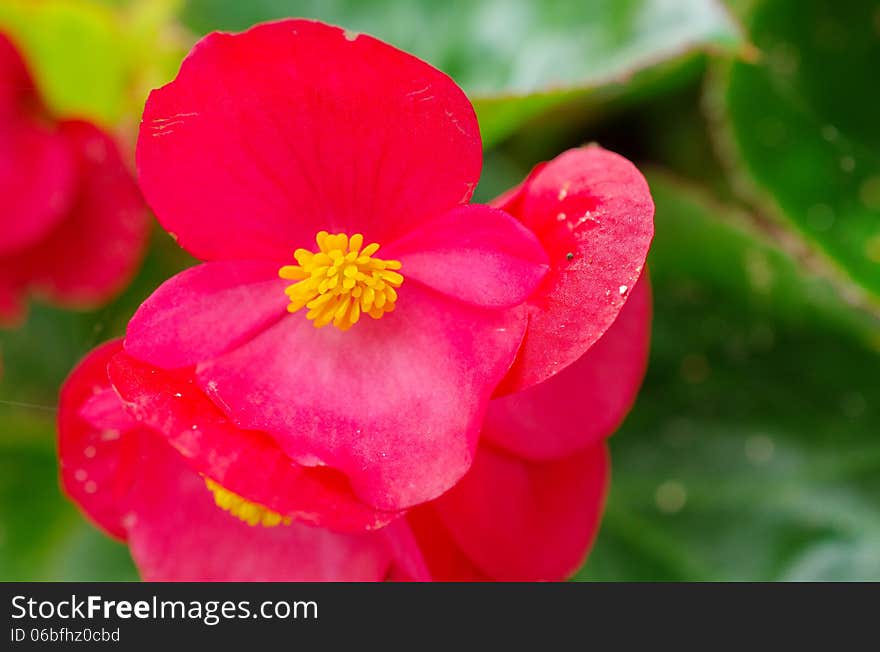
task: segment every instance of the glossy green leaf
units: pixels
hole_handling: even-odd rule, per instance
[[[876,296],[880,296],[880,120],[877,115],[880,96],[876,67],[880,57],[880,6],[873,0],[830,2],[823,0],[775,0],[757,3],[749,16],[749,34],[760,53],[755,63],[737,62],[719,69],[710,90],[711,105],[719,122],[720,149],[742,168],[741,185],[764,210],[788,222],[850,278]]]
[[[780,252],[736,214],[663,174],[648,176],[657,207],[656,236],[649,263],[654,285],[655,317],[649,372],[635,408],[612,441],[613,479],[607,512],[594,552],[577,578],[609,580],[700,580],[880,579],[880,420],[880,387],[875,380],[880,361],[880,322],[842,304],[829,284],[807,274],[801,264]]]
[[[739,45],[738,31],[721,4],[713,0],[597,0],[585,3],[566,0],[453,0],[449,2],[361,2],[357,0],[256,0],[247,3],[234,0],[189,0],[184,18],[195,31],[203,33],[217,29],[239,30],[261,21],[289,16],[311,17],[369,33],[417,55],[450,74],[474,98],[486,144],[492,144],[528,120],[593,89],[613,87],[615,95],[623,92],[634,74],[695,49],[707,48],[731,49]]]

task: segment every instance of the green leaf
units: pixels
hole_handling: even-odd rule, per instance
[[[0,581],[117,581],[138,579],[126,547],[111,540],[85,521],[61,493],[57,476],[57,463],[53,444],[54,416],[49,409],[36,409],[32,406],[0,405],[0,421],[3,425],[3,436],[0,440]]]
[[[760,51],[755,63],[738,62],[718,67],[708,94],[709,105],[720,128],[717,135],[721,151],[742,168],[740,186],[766,212],[780,218],[826,255],[840,271],[876,297],[880,296],[880,121],[877,110],[880,99],[876,68],[880,55],[880,8],[875,1],[774,0],[759,3],[749,18],[750,37]]]
[[[148,90],[172,78],[186,50],[186,39],[170,30],[171,18],[179,9],[180,0],[137,0],[125,3],[90,0],[5,0],[0,6],[0,29],[8,33],[22,50],[40,91],[52,113],[60,117],[89,119],[109,128],[124,120],[136,125]]]
[[[118,122],[125,95],[125,64],[122,34],[111,10],[97,4],[80,2],[53,0],[43,3],[21,2],[14,0],[0,5],[0,26],[9,32],[23,50],[41,91],[51,110],[58,115],[86,117],[107,124]]]
[[[163,281],[193,261],[166,235],[156,233],[142,270],[125,293],[109,305],[95,312],[72,312],[33,303],[26,325],[14,331],[0,330],[0,351],[2,355],[2,372],[0,376],[0,580],[136,580],[136,574],[124,545],[114,542],[86,521],[73,504],[60,493],[57,471],[55,420],[58,389],[73,366],[93,347],[123,333],[126,323],[137,306]]]
[[[875,379],[880,359],[880,321],[843,303],[829,283],[806,272],[803,264],[781,252],[744,218],[700,192],[661,173],[648,175],[657,207],[656,236],[648,264],[654,284],[655,312],[651,360],[645,384],[632,413],[611,442],[613,463],[612,488],[606,515],[595,549],[577,579],[610,580],[701,580],[880,579],[880,437],[880,388]]]
[[[739,32],[721,5],[713,0],[599,0],[577,3],[569,0],[469,0],[365,3],[354,0],[256,0],[246,3],[235,0],[190,0],[183,18],[198,33],[219,29],[240,30],[260,21],[288,16],[310,17],[372,34],[423,58],[451,75],[475,100],[486,144],[496,142],[526,121],[576,97],[583,91],[606,87],[622,92],[636,73],[694,50],[706,48],[731,49],[739,46]]]

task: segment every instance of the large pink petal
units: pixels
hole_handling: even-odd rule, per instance
[[[337,530],[356,531],[374,529],[391,521],[397,515],[369,508],[355,498],[345,477],[331,469],[303,467],[292,462],[271,438],[263,433],[238,429],[195,385],[191,370],[163,371],[137,361],[124,353],[119,353],[110,360],[109,375],[114,387],[138,421],[161,435],[188,460],[191,467],[244,498],[301,521]]]
[[[371,37],[306,20],[285,20],[256,26],[238,35],[214,33],[199,42],[184,62],[176,79],[149,96],[139,136],[137,157],[141,187],[162,224],[179,238],[181,245],[203,259],[256,258],[289,259],[296,247],[310,247],[318,230],[361,232],[371,241],[387,244],[422,222],[468,200],[481,172],[481,145],[475,114],[465,95],[446,75],[417,59]]]
[[[647,365],[650,338],[651,310],[650,283],[645,272],[615,321],[598,342],[579,359],[548,380],[524,390],[491,400],[482,431],[482,437],[522,457],[537,461],[559,459],[594,445],[615,431],[634,402]]]
[[[277,264],[258,261],[228,261],[202,264],[184,271],[164,283],[143,303],[129,322],[125,340],[126,352],[138,359],[163,368],[186,367],[221,354],[248,340],[287,314],[286,307],[289,301],[283,290],[289,283],[278,278]]]
[[[647,184],[637,169],[623,157],[594,145],[565,152],[530,176],[518,193],[504,195],[497,205],[517,217],[538,236],[550,258],[551,269],[530,300],[528,330],[517,359],[498,391],[502,394],[517,391],[547,379],[581,357],[613,323],[641,275],[653,234],[653,204]]]
[[[199,382],[213,400],[243,428],[269,432],[291,458],[308,465],[323,463],[347,474],[358,497],[382,510],[398,510],[433,498],[452,486],[469,467],[489,395],[508,368],[522,337],[524,322],[521,310],[499,311],[480,310],[448,299],[416,284],[404,283],[400,290],[397,310],[377,320],[364,319],[346,333],[331,327],[317,329],[301,314],[290,315],[248,343],[197,368]]]
[[[297,523],[274,527],[250,526],[218,508],[200,476],[188,467],[182,457],[156,436],[148,433],[141,441],[142,467],[133,490],[132,518],[128,519],[128,537],[132,555],[144,579],[154,581],[374,581],[384,578],[389,568],[390,554],[384,539],[374,534],[339,534],[323,529]]]
[[[580,454],[557,461],[539,464],[527,462],[486,446],[481,446],[471,471],[449,492],[431,505],[462,551],[476,566],[493,579],[508,581],[561,580],[571,575],[582,563],[598,530],[608,485],[610,465],[606,446],[601,444]]]
[[[132,175],[124,163],[117,145],[109,135],[87,122],[70,121],[61,124],[61,132],[75,154],[80,173],[80,179],[73,203],[63,220],[42,240],[16,256],[13,265],[30,287],[57,303],[77,307],[92,306],[106,301],[128,283],[140,264],[147,242],[149,224],[147,211]]]
[[[133,438],[127,434],[137,425],[122,412],[122,404],[112,392],[106,370],[108,361],[121,350],[121,341],[115,340],[96,348],[74,369],[61,388],[58,416],[58,442],[61,482],[65,491],[98,526],[117,538],[125,538],[124,516],[129,510],[130,493],[135,476],[137,453]]]
[[[547,255],[535,236],[518,221],[502,211],[485,206],[473,204],[460,207],[428,222],[383,250],[383,256],[402,261],[405,278],[409,281],[417,281],[466,303],[489,308],[505,308],[520,304],[528,297],[548,270]]]

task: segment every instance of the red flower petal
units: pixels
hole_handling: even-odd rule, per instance
[[[565,152],[530,176],[517,195],[505,194],[496,205],[517,217],[538,236],[550,258],[551,269],[529,302],[529,327],[516,361],[497,394],[511,393],[545,380],[580,358],[602,335],[614,321],[641,274],[653,233],[653,203],[645,179],[629,161],[598,146],[590,146]]]
[[[397,510],[434,498],[457,482],[470,464],[489,394],[506,371],[520,342],[524,326],[521,311],[484,311],[446,298],[416,284],[402,285],[398,310],[377,320],[366,319],[346,333],[334,328],[315,329],[302,315],[291,315],[238,349],[197,367],[198,383],[240,427],[269,432],[290,457],[305,465],[323,463],[347,474],[359,498],[380,509]]]
[[[10,278],[0,264],[0,327],[6,327],[11,328],[19,326],[23,323],[26,315],[26,307],[23,294],[23,285],[19,278]]]
[[[129,539],[132,555],[144,579],[154,581],[375,581],[384,578],[389,566],[389,552],[383,539],[373,534],[340,534],[298,523],[274,527],[249,526],[218,508],[200,476],[189,468],[181,457],[157,437],[149,433],[142,441],[143,466],[132,493],[135,498],[129,529]]]
[[[342,535],[300,524],[270,528],[251,527],[217,507],[199,474],[189,468],[182,457],[156,435],[127,418],[118,399],[114,410],[106,372],[107,361],[122,349],[118,339],[94,350],[72,373],[62,388],[59,412],[59,449],[62,483],[66,491],[97,524],[116,537],[128,539],[136,563],[145,579],[177,581],[344,580],[377,580],[386,576],[391,556],[385,539],[375,534]],[[128,423],[130,429],[114,429]]]
[[[616,430],[635,400],[647,365],[650,338],[651,308],[650,284],[646,272],[638,282],[616,320],[599,341],[578,360],[548,380],[522,391],[490,401],[481,436],[519,456],[536,461],[559,459],[596,444]]]
[[[462,91],[445,75],[421,61],[371,37],[306,20],[286,20],[256,26],[238,35],[211,33],[192,50],[174,81],[151,94],[146,106],[138,143],[138,168],[142,189],[163,226],[177,235],[182,246],[203,259],[264,258],[287,260],[297,246],[310,246],[318,230],[359,232],[384,245],[470,197],[481,167],[481,143],[473,109]]]
[[[0,33],[0,81],[0,115],[5,119],[12,113],[18,113],[29,109],[28,104],[38,105],[38,100],[32,79],[22,58],[17,48],[5,34]]]
[[[279,513],[331,529],[354,531],[372,529],[390,522],[397,514],[374,511],[356,500],[345,477],[329,469],[304,467],[294,464],[265,433],[237,429],[195,385],[191,370],[170,372],[159,370],[139,362],[124,353],[119,353],[109,362],[109,375],[113,385],[139,422],[165,437],[170,444],[189,461],[190,466],[236,494]]]
[[[58,440],[61,482],[66,492],[98,526],[117,538],[125,538],[124,515],[129,511],[130,491],[134,478],[136,454],[136,439],[122,435],[137,426],[122,411],[122,403],[116,398],[116,410],[106,402],[107,392],[112,392],[106,370],[108,361],[121,350],[121,341],[114,340],[95,349],[74,369],[61,388],[58,417]],[[106,417],[106,423],[95,425],[98,412]],[[125,430],[118,428],[121,423],[127,424]]]
[[[529,463],[486,446],[481,446],[471,471],[450,491],[431,505],[462,551],[476,566],[493,579],[506,581],[559,580],[566,578],[580,566],[598,530],[608,484],[610,465],[606,447],[602,444],[575,456],[541,464]]]
[[[530,295],[547,271],[547,256],[537,238],[519,222],[502,211],[485,206],[472,204],[460,207],[428,222],[383,250],[384,256],[402,261],[402,271],[407,281],[417,281],[461,301],[481,307],[504,308],[519,305]]]
[[[4,208],[0,213],[0,228],[3,234],[0,240],[0,256],[8,255],[37,242],[54,228],[65,216],[72,202],[77,172],[73,154],[65,138],[55,128],[21,117],[0,114],[0,199]]]
[[[120,152],[111,137],[90,123],[71,121],[61,124],[61,131],[77,157],[80,174],[80,180],[72,207],[63,220],[44,238],[30,248],[1,263],[5,267],[12,267],[27,284],[57,303],[77,307],[99,304],[114,295],[128,282],[140,263],[146,246],[149,225],[147,212],[133,178],[123,162]]]
[[[287,297],[283,290],[290,282],[278,278],[278,266],[273,263],[254,261],[231,261],[201,264],[184,271],[162,284],[139,308],[129,323],[125,340],[125,351],[134,357],[163,368],[186,367],[217,356],[248,340],[286,315]]]
[[[44,235],[63,218],[72,198],[76,174],[74,160],[67,144],[54,127],[43,123],[40,114],[42,110],[40,100],[24,61],[13,43],[4,35],[0,33],[0,199],[3,203],[3,210],[0,214],[0,256],[32,244]]]
[[[431,503],[414,508],[408,513],[405,523],[411,531],[409,538],[412,542],[408,550],[406,543],[407,539],[398,535],[399,544],[393,549],[395,562],[393,569],[396,574],[394,579],[410,581],[486,581],[491,579],[473,564],[454,540],[448,530],[437,515]],[[416,562],[420,562],[424,569],[420,569]]]
[[[402,517],[381,530],[378,534],[386,540],[392,556],[393,562],[386,580],[391,581],[430,581],[431,577],[422,552],[407,519]]]

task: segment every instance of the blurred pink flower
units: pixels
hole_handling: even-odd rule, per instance
[[[147,240],[147,212],[133,178],[112,138],[94,125],[81,120],[57,120],[48,114],[19,52],[8,38],[0,33],[0,199],[3,203],[0,227],[0,324],[14,325],[24,319],[27,293],[33,292],[60,306],[87,307],[103,303],[126,284],[138,265]]]

